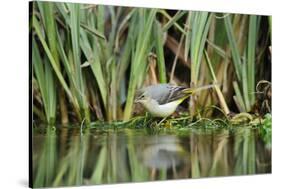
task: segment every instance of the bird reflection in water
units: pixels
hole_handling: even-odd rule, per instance
[[[139,153],[139,157],[141,161],[144,165],[145,166],[151,169],[151,180],[155,180],[156,175],[158,170],[159,171],[164,171],[164,172],[172,170],[173,178],[177,178],[177,167],[179,167],[185,163],[187,158],[187,153],[183,147],[182,147],[180,142],[178,138],[174,136],[157,136],[159,137],[155,137],[149,138],[144,143],[144,149],[142,149]]]

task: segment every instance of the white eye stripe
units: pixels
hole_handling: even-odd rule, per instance
[[[140,97],[141,99],[145,97],[145,96],[144,92],[141,96],[140,94]]]

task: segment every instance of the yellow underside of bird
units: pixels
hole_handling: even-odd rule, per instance
[[[187,97],[184,97],[184,98],[174,101],[165,104],[159,105],[158,102],[155,100],[151,99],[148,101],[142,103],[147,110],[152,116],[157,117],[165,117],[169,116],[174,113],[179,104],[183,102]]]

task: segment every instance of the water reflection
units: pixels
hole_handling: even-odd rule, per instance
[[[50,127],[47,129],[35,129],[33,133],[33,179],[35,187],[50,186],[64,186],[111,183],[140,181],[203,177],[267,173],[271,173],[271,146],[266,145],[260,137],[257,129],[248,128],[224,129],[217,130],[195,129],[187,129],[183,131],[164,131],[156,134],[144,129],[120,129],[116,130],[110,129],[105,130],[99,129],[87,129],[82,132],[78,129],[63,128],[55,130]]]
[[[182,163],[186,153],[185,149],[181,146],[180,141],[177,137],[173,136],[162,136],[158,137],[151,137],[147,139],[144,143],[146,147],[140,152],[140,154],[142,162],[146,167],[158,169],[162,169],[175,168],[175,166],[180,165],[180,163]]]

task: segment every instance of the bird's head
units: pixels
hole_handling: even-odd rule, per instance
[[[136,103],[140,103],[144,105],[145,104],[150,100],[150,99],[146,92],[142,91],[138,91],[134,102]]]

